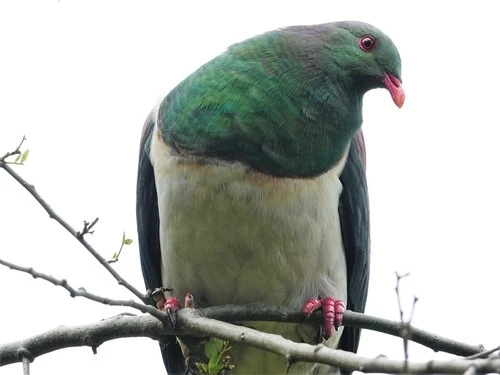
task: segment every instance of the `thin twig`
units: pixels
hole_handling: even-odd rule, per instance
[[[30,274],[35,279],[39,278],[47,281],[57,286],[59,286],[65,289],[69,292],[71,297],[83,297],[99,303],[114,306],[122,306],[131,307],[145,313],[149,313],[161,321],[166,321],[166,314],[155,308],[146,304],[138,303],[132,300],[116,300],[101,296],[88,292],[83,288],[75,289],[64,279],[57,279],[52,276],[39,272],[30,267],[23,267],[4,260],[0,259],[0,264],[10,268],[11,269]]]
[[[90,221],[90,223],[84,220],[84,227],[82,231],[81,232],[77,232],[77,239],[81,239],[87,234],[92,234],[95,232],[90,230],[95,226],[99,219],[97,216],[91,223]]]
[[[414,296],[414,297],[411,310],[409,320],[408,318],[408,323],[412,324],[410,323],[414,320],[413,319],[416,307],[416,305],[419,299],[417,296]]]
[[[113,254],[113,258],[109,260],[107,260],[108,264],[118,262],[120,256],[123,249],[125,245],[128,245],[132,243],[132,240],[126,238],[125,232],[123,232],[122,241],[120,248],[118,252]],[[148,294],[150,293],[146,293],[146,296],[150,295]]]
[[[404,322],[404,315],[401,300],[399,289],[400,284],[400,280],[404,278],[409,276],[409,272],[408,272],[405,274],[401,275],[400,276],[398,272],[395,272],[397,281],[396,284],[395,290],[397,298],[398,307],[400,316],[400,321],[403,322]]]
[[[500,350],[500,345],[498,346],[488,350],[485,350],[476,354],[465,357],[467,359],[485,358],[494,353],[495,352]]]
[[[396,285],[395,289],[399,310],[401,326],[402,326],[401,332],[401,336],[403,339],[403,346],[404,352],[405,362],[408,362],[409,356],[408,346],[409,344],[409,340],[411,340],[412,332],[411,322],[413,317],[414,312],[416,303],[419,299],[415,296],[412,307],[409,320],[405,322],[404,316],[404,312],[402,306],[400,292],[399,288],[401,280],[409,276],[409,272],[403,275],[399,275],[396,271]]]
[[[7,152],[4,156],[0,157],[0,167],[3,167],[4,164],[9,163],[5,161],[8,157],[10,157],[14,155],[18,155],[22,152],[20,152],[20,147],[21,149],[22,145],[26,139],[26,138],[24,135],[21,141],[15,150],[10,152]]]
[[[117,280],[118,284],[123,286],[126,288],[146,304],[149,302],[145,294],[142,293],[130,284],[122,277],[119,274],[116,270],[107,263],[106,259],[101,256],[85,239],[82,234],[81,235],[55,212],[36,190],[34,186],[30,184],[25,180],[9,166],[4,163],[0,163],[0,167],[4,169],[8,173],[22,186],[27,190],[44,209],[49,215],[49,217],[55,220],[83,245],[106,270]]]

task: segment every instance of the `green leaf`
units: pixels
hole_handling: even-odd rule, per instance
[[[208,373],[208,368],[206,364],[202,363],[198,363],[197,365],[201,367],[202,371],[205,371],[203,372]]]
[[[133,240],[131,239],[127,239],[122,242],[126,245],[128,245],[132,244]]]
[[[217,349],[217,345],[211,338],[205,345],[204,351],[207,358],[210,359],[214,356],[217,356],[218,352]]]
[[[215,354],[215,355],[211,357],[208,363],[208,373],[211,374],[217,374],[219,371],[224,365],[218,363],[219,357],[218,353]],[[219,365],[221,365],[223,366],[219,368]]]
[[[118,255],[116,252],[115,252],[112,257],[112,259],[117,259]]]
[[[123,244],[126,238],[125,233],[125,232],[123,232],[122,241]]]
[[[23,154],[19,153],[16,158],[14,162],[15,163],[17,163],[21,157],[22,155]]]
[[[210,338],[210,339],[205,345],[204,351],[207,358],[210,359],[215,355],[216,357],[220,353],[224,345],[222,340],[215,338]]]
[[[21,161],[21,163],[24,163],[26,160],[29,154],[29,149],[25,150],[22,154]]]
[[[216,365],[211,369],[209,367],[209,373],[212,374],[217,374],[224,368],[224,364],[220,363]]]
[[[216,352],[215,354],[208,362],[208,373],[211,374],[213,373],[213,370],[219,361],[219,356]]]

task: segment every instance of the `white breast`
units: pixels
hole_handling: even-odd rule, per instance
[[[162,249],[162,285],[172,287],[174,296],[182,303],[185,291],[189,291],[201,306],[256,303],[289,306],[299,310],[309,297],[332,296],[345,301],[347,296],[346,266],[342,243],[338,211],[338,202],[342,187],[338,177],[344,165],[345,157],[340,165],[321,176],[310,179],[275,178],[253,170],[239,163],[209,162],[204,163],[176,155],[161,139],[159,132],[153,136],[151,157],[154,168],[160,213],[160,237]],[[274,323],[265,325],[267,329],[297,340],[300,336],[295,325],[286,325],[286,330]],[[271,371],[269,367],[245,368],[246,372],[258,372]],[[258,350],[260,364],[264,355]],[[241,359],[247,364],[256,361]],[[271,354],[269,361],[277,361]]]

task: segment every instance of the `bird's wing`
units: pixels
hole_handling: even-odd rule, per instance
[[[347,304],[347,309],[357,312],[364,312],[367,297],[369,274],[370,247],[369,211],[368,195],[365,168],[365,145],[361,129],[352,140],[348,158],[340,178],[343,188],[339,203],[339,215],[341,223],[342,236],[347,266],[348,297]],[[360,328],[345,327],[340,341],[339,348],[347,351],[356,352],[359,344],[360,334]]]
[[[147,290],[154,290],[155,288],[162,287],[161,274],[161,253],[159,233],[159,216],[157,196],[153,167],[149,156],[152,136],[156,121],[156,111],[152,111],[148,117],[144,126],[140,149],[137,185],[137,200],[136,211],[140,254],[142,271]],[[175,336],[171,336],[159,342],[165,366],[169,374],[173,375],[185,373],[185,369],[183,357],[180,347],[177,342]]]

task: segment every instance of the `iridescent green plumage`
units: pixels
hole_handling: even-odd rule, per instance
[[[232,46],[226,52],[207,63],[179,84],[164,100],[159,109],[158,120],[164,139],[181,153],[242,162],[253,168],[272,175],[288,177],[310,177],[324,173],[341,159],[352,137],[362,124],[362,97],[370,88],[383,87],[382,81],[385,72],[400,77],[400,60],[397,50],[388,37],[370,25],[354,22],[346,22],[309,26],[292,27],[269,32]],[[359,49],[358,40],[364,35],[374,35],[378,47],[369,53]]]

